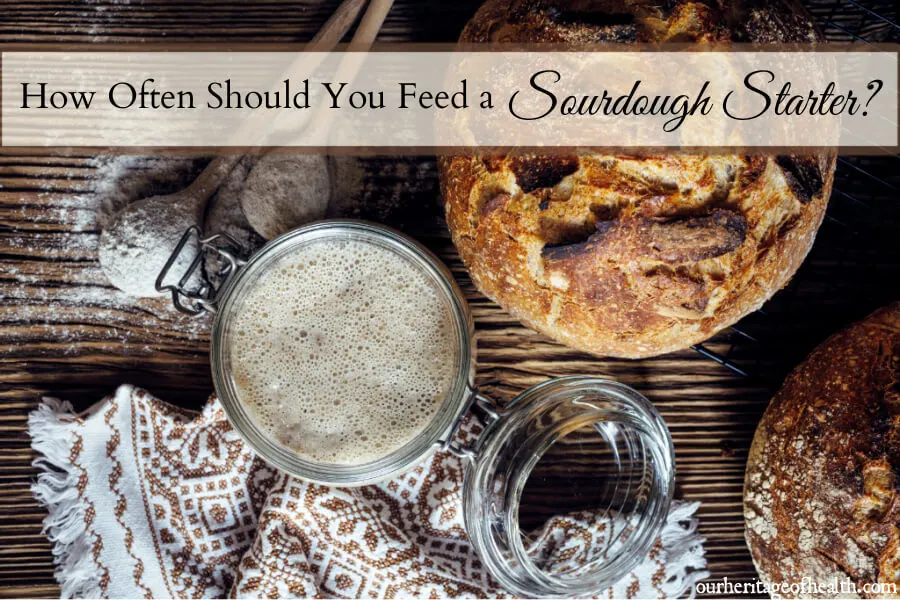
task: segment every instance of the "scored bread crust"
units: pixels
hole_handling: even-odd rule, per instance
[[[900,583],[900,499],[897,474],[900,463],[900,301],[882,309],[824,342],[789,376],[768,407],[758,427],[749,455],[744,488],[745,537],[762,582],[799,585],[804,579],[823,587],[818,594],[808,585],[804,597],[835,597],[826,587],[833,581],[851,580],[862,594],[863,583]],[[837,591],[846,596],[848,589]]]
[[[833,182],[835,155],[828,152],[810,156],[732,156],[667,154],[627,156],[574,151],[569,155],[450,156],[439,159],[445,213],[452,238],[477,288],[526,325],[575,348],[598,355],[640,358],[681,349],[704,340],[756,309],[787,283],[808,253],[823,218]],[[488,0],[463,31],[460,42],[547,42],[580,44],[602,42],[810,42],[821,37],[800,7],[782,1],[742,7],[687,1],[663,3],[564,0]]]

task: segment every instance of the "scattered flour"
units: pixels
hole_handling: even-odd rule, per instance
[[[87,163],[89,178],[84,178],[85,169],[74,167],[47,177],[46,190],[36,197],[46,207],[37,212],[23,199],[20,221],[48,227],[46,231],[34,227],[0,236],[0,252],[27,260],[5,261],[0,268],[0,324],[43,323],[57,345],[65,345],[65,352],[81,352],[83,342],[99,339],[120,341],[134,351],[151,353],[153,341],[161,335],[203,339],[209,332],[209,319],[190,317],[176,311],[168,298],[136,299],[111,287],[98,262],[100,233],[111,218],[132,201],[183,190],[207,164],[205,159],[134,156],[127,155],[94,157]],[[393,159],[357,159],[342,157],[336,160],[338,177],[327,216],[370,219],[401,227],[404,216],[437,197],[437,181],[432,161]],[[211,201],[207,219],[206,234],[224,231],[237,238],[247,253],[253,252],[264,241],[250,229],[239,204],[245,177],[257,159],[247,157]],[[206,273],[215,284],[221,264],[207,257]],[[7,337],[22,336],[23,341],[30,339],[26,330],[8,328]],[[72,193],[61,193],[54,179],[65,178]]]
[[[99,260],[110,282],[117,288],[135,297],[152,297],[166,294],[157,290],[156,284],[160,273],[172,256],[180,241],[191,227],[198,226],[202,219],[202,208],[196,198],[185,192],[181,192],[174,195],[157,196],[140,200],[129,205],[104,228],[100,241]],[[176,256],[164,283],[175,283],[188,273],[199,250],[198,238],[190,235],[186,244]],[[196,290],[199,286],[199,277],[194,276],[189,287]]]
[[[48,231],[31,229],[0,237],[0,249],[7,254],[26,260],[4,261],[0,281],[0,324],[43,324],[44,337],[67,354],[82,351],[96,341],[118,341],[129,347],[129,352],[150,353],[155,340],[161,336],[194,339],[207,336],[209,319],[192,318],[177,312],[167,298],[136,299],[110,286],[98,262],[100,231],[111,215],[133,200],[155,194],[178,190],[198,172],[202,161],[131,156],[104,156],[90,160],[90,179],[82,179],[83,170],[74,168],[61,175],[74,183],[77,191],[69,196],[50,191],[37,196],[51,206],[36,212],[22,207],[23,222],[52,225]],[[7,328],[6,339],[34,340],[29,328]]]

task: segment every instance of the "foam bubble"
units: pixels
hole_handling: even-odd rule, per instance
[[[323,240],[306,244],[280,259],[258,278],[236,316],[231,343],[231,359],[237,393],[260,427],[271,436],[306,459],[322,463],[361,464],[374,461],[402,447],[428,427],[450,389],[459,354],[451,313],[433,283],[405,258],[375,244],[356,240]]]

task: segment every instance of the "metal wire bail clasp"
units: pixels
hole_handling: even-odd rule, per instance
[[[191,226],[181,237],[158,276],[155,284],[157,291],[171,293],[173,305],[181,312],[191,315],[198,315],[204,312],[214,313],[216,309],[216,298],[219,290],[223,288],[239,268],[246,264],[245,260],[239,256],[242,252],[241,244],[227,233],[220,233],[205,238],[201,238],[201,230],[196,226]],[[202,272],[201,266],[206,252],[213,252],[225,259],[226,265],[221,271],[221,284],[217,287],[213,287]],[[188,267],[175,284],[165,284],[166,280],[172,267],[177,264],[182,253],[193,238],[197,240],[198,252],[192,259]],[[195,277],[200,281],[200,285],[190,286]]]
[[[437,443],[438,447],[453,454],[462,459],[474,461],[477,453],[477,446],[480,436],[468,444],[462,445],[454,439],[465,416],[471,412],[479,421],[485,430],[500,419],[500,415],[494,407],[490,399],[472,389],[468,405],[446,436],[444,440]]]

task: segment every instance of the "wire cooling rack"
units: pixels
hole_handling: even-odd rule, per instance
[[[771,387],[776,387],[788,370],[829,334],[882,306],[900,298],[900,155],[838,157],[834,186],[825,219],[812,251],[792,282],[761,309],[707,341],[693,346],[694,350],[741,376],[756,379]],[[805,5],[819,24],[829,41],[865,44],[900,42],[897,1],[893,0],[811,0]]]
[[[897,23],[897,5],[895,0],[867,0],[863,2],[855,0],[832,0],[807,2],[807,8],[819,23],[829,41],[858,42],[867,44],[878,43],[895,43],[900,41],[900,27]]]

